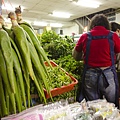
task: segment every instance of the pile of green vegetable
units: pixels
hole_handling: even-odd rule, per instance
[[[47,79],[51,79],[48,74],[47,71],[44,61],[47,61],[52,70],[52,67],[50,63],[50,62],[35,33],[34,30],[28,23],[24,22],[18,24],[18,21],[15,20],[15,16],[14,13],[9,13],[8,17],[11,19],[12,25],[11,29],[7,28],[4,23],[4,19],[0,16],[2,23],[0,23],[0,89],[1,93],[0,102],[0,117],[6,116],[10,114],[14,114],[30,107],[31,107],[32,102],[31,95],[31,83],[34,83],[34,87],[35,87],[41,103],[47,103],[44,92],[43,87],[44,84],[44,87],[47,91],[49,94],[50,88],[46,80]]]
[[[48,80],[50,79],[47,79],[47,81],[49,84],[50,89],[59,88],[62,86],[65,86],[71,84],[72,82],[71,78],[64,72],[61,70],[60,66],[56,66],[55,68],[54,66],[52,70],[50,67],[47,67],[47,69],[49,76],[51,79],[51,81]]]
[[[40,39],[41,43],[41,44],[48,55],[48,58],[52,60],[54,59],[56,60],[60,58],[61,57],[68,56],[66,55],[71,55],[71,52],[73,48],[75,45],[72,41],[72,38],[68,37],[69,38],[62,38],[62,37],[58,35],[52,30],[47,31],[45,30],[42,34]]]
[[[81,80],[81,76],[83,68],[83,61],[78,61],[74,60],[74,58],[72,56],[72,51],[75,46],[75,44],[72,39],[71,37],[67,36],[62,37],[56,34],[54,30],[47,31],[45,30],[41,35],[40,39],[39,39],[45,51],[48,55],[48,58],[52,60],[63,68],[68,72],[74,76],[74,77],[80,81]]]
[[[83,61],[75,61],[73,57],[72,56],[72,51],[75,45],[75,44],[72,39],[71,37],[67,36],[62,37],[56,34],[54,30],[47,31],[45,30],[41,35],[39,38],[40,41],[45,51],[48,55],[48,58],[52,60],[60,66],[66,71],[73,76],[80,82],[81,81],[81,77],[83,69]],[[77,86],[74,87],[76,88],[72,91],[70,91],[66,93],[53,97],[54,101],[57,101],[61,99],[70,99],[70,97],[72,97],[76,98],[76,92]],[[74,101],[76,100],[75,98]],[[50,99],[49,101],[51,101]]]
[[[53,52],[54,48],[53,48],[47,53],[49,54],[45,53],[48,52],[44,50],[43,44],[48,45],[44,42],[39,41],[37,36],[33,28],[30,24],[27,23],[22,21],[21,10],[20,8],[17,8],[15,12],[16,14],[16,18],[14,13],[10,12],[8,16],[11,20],[12,26],[11,28],[7,28],[3,18],[0,16],[1,23],[0,24],[0,78],[0,89],[1,93],[0,102],[0,117],[3,117],[11,114],[15,114],[24,110],[32,106],[33,104],[31,94],[37,94],[39,103],[41,103],[45,104],[50,101],[45,98],[44,88],[50,95],[50,90],[56,87],[60,87],[63,85],[67,85],[71,83],[71,79],[64,72],[60,70],[60,67],[52,67],[52,66],[49,59],[52,58],[59,58],[63,56],[61,54],[67,55],[71,52],[69,50],[66,54],[65,50],[66,51],[67,44],[64,44],[66,40],[60,42],[64,43],[61,46],[57,40],[56,43],[52,46],[56,46],[56,44],[60,45],[57,50]],[[60,37],[57,35],[52,39],[48,39],[47,42],[48,43],[52,44],[54,39],[56,39]],[[59,56],[53,56],[55,52],[59,52]],[[48,63],[49,67],[45,66],[45,61]],[[51,54],[52,56],[46,56]],[[50,36],[48,37],[54,37],[52,36],[54,35]],[[53,100],[51,96],[51,101]],[[17,16],[17,22],[16,19]],[[62,49],[63,51],[60,50]],[[51,53],[52,50],[52,54]]]

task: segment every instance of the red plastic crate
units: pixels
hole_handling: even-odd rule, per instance
[[[52,97],[57,96],[57,95],[62,94],[69,91],[73,90],[75,85],[78,83],[78,80],[76,79],[67,72],[62,68],[60,69],[64,72],[71,78],[72,82],[71,84],[64,86],[59,87],[61,88],[55,88],[50,91]],[[50,98],[50,93],[49,95],[45,89],[44,90],[45,96],[47,99]],[[55,63],[56,62],[50,61],[50,62],[53,67],[59,66]],[[44,63],[46,64],[44,65],[49,66],[47,62]]]

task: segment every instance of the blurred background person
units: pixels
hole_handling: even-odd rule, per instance
[[[112,22],[110,23],[111,27],[111,30],[114,32],[116,32],[120,39],[120,24],[116,22]],[[120,71],[120,53],[116,54],[116,67],[117,71]]]

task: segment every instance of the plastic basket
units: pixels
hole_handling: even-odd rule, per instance
[[[60,69],[64,72],[71,78],[72,82],[71,84],[64,86],[59,87],[61,88],[55,88],[50,91],[52,97],[57,96],[57,95],[62,94],[69,91],[73,90],[75,85],[78,83],[78,80],[76,79],[67,72],[62,68]],[[49,95],[45,89],[44,90],[45,96],[47,99],[50,98],[50,93]],[[50,62],[53,67],[59,66],[55,63],[56,62],[50,61]],[[46,64],[44,65],[49,66],[47,62],[44,63]]]

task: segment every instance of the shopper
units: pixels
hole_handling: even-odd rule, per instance
[[[116,22],[111,22],[110,25],[111,25],[111,29],[112,31],[117,33],[119,37],[120,35],[120,24],[119,24]]]
[[[82,53],[83,52],[84,67],[82,80],[82,84],[81,91],[79,89],[77,96],[77,101],[82,102],[80,101],[84,98],[88,101],[99,99],[103,99],[105,97],[108,102],[116,103],[115,104],[118,108],[119,106],[118,100],[119,96],[119,93],[117,76],[115,68],[115,54],[119,53],[120,51],[120,41],[118,35],[114,32],[110,31],[110,25],[108,20],[106,16],[102,14],[97,14],[91,19],[90,24],[90,32],[88,32],[82,35],[76,45],[72,53],[75,60],[79,61],[81,59]]]
[[[116,22],[112,22],[110,23],[111,27],[111,29],[114,33],[115,31],[119,37],[120,40],[120,24],[119,24]],[[120,54],[119,52],[116,56],[116,68],[119,72],[120,70]]]

